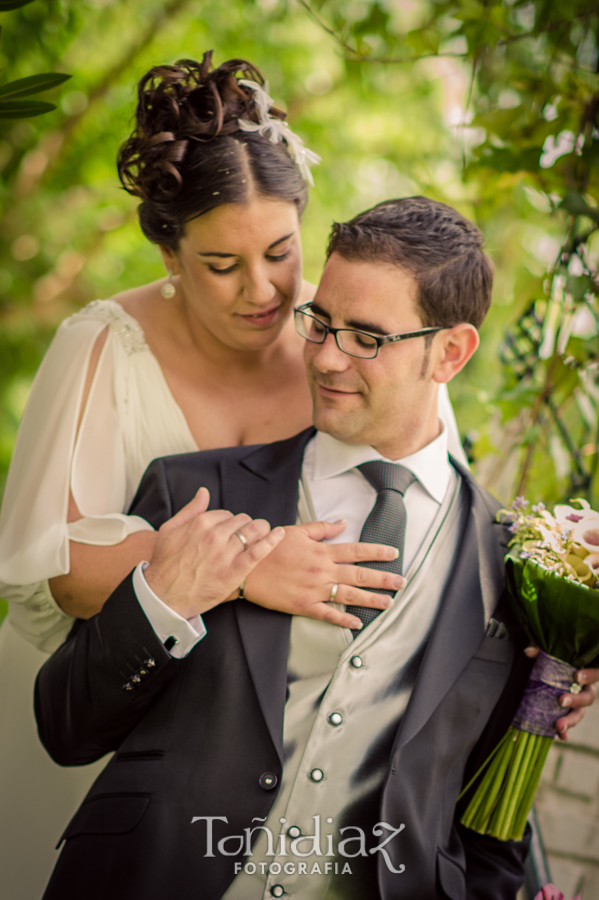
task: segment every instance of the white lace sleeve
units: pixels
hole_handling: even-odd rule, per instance
[[[62,612],[53,599],[47,584],[47,579],[69,572],[69,539],[99,544],[116,544],[135,531],[151,528],[143,519],[123,515],[125,503],[125,464],[123,443],[114,396],[112,365],[113,338],[110,332],[99,359],[78,437],[77,428],[83,392],[91,354],[96,340],[107,324],[101,317],[79,314],[64,322],[60,327],[36,375],[17,438],[0,514],[0,596],[9,601],[11,621],[20,634],[43,649],[50,649],[62,639],[73,620]],[[70,525],[66,522],[70,486],[84,519]]]

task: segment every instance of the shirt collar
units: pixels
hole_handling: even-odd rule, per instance
[[[438,503],[442,502],[446,492],[451,470],[448,456],[446,428],[441,424],[442,430],[438,437],[415,453],[398,460],[387,460],[371,446],[346,444],[325,433],[318,431],[313,441],[314,457],[313,479],[316,481],[334,477],[371,460],[384,460],[402,465],[414,474],[420,483]]]

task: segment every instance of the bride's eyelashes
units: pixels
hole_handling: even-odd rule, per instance
[[[219,275],[224,275],[232,273],[239,265],[235,263],[226,268],[217,268],[212,265],[208,264],[209,270]],[[288,258],[291,253],[291,248],[282,254],[274,255],[266,255],[266,259],[272,262],[280,262]]]
[[[234,264],[229,267],[222,269],[216,268],[208,263],[208,269],[212,272],[219,275],[223,275],[228,274],[232,272],[237,268],[237,264]]]

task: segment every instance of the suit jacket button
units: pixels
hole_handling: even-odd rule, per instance
[[[361,668],[363,666],[363,662],[360,656],[354,656],[350,658],[350,662],[351,666],[357,669]]]
[[[260,776],[259,781],[259,785],[265,790],[271,790],[276,787],[278,781],[278,777],[273,773],[269,772],[265,772]]]
[[[278,898],[283,897],[285,892],[282,885],[276,884],[271,887],[270,892],[273,897]]]

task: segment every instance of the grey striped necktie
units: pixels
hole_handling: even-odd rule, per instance
[[[374,561],[362,563],[362,565],[402,575],[406,521],[406,512],[403,496],[408,487],[417,479],[410,471],[398,464],[378,460],[362,464],[357,467],[377,492],[375,505],[365,521],[360,537],[360,542],[385,544],[396,547],[399,551],[397,559],[390,561]],[[346,611],[358,617],[366,626],[376,618],[382,610],[356,606],[347,606]],[[392,594],[394,592],[375,589],[368,589],[372,592]],[[355,638],[360,632],[356,630],[352,632]]]

